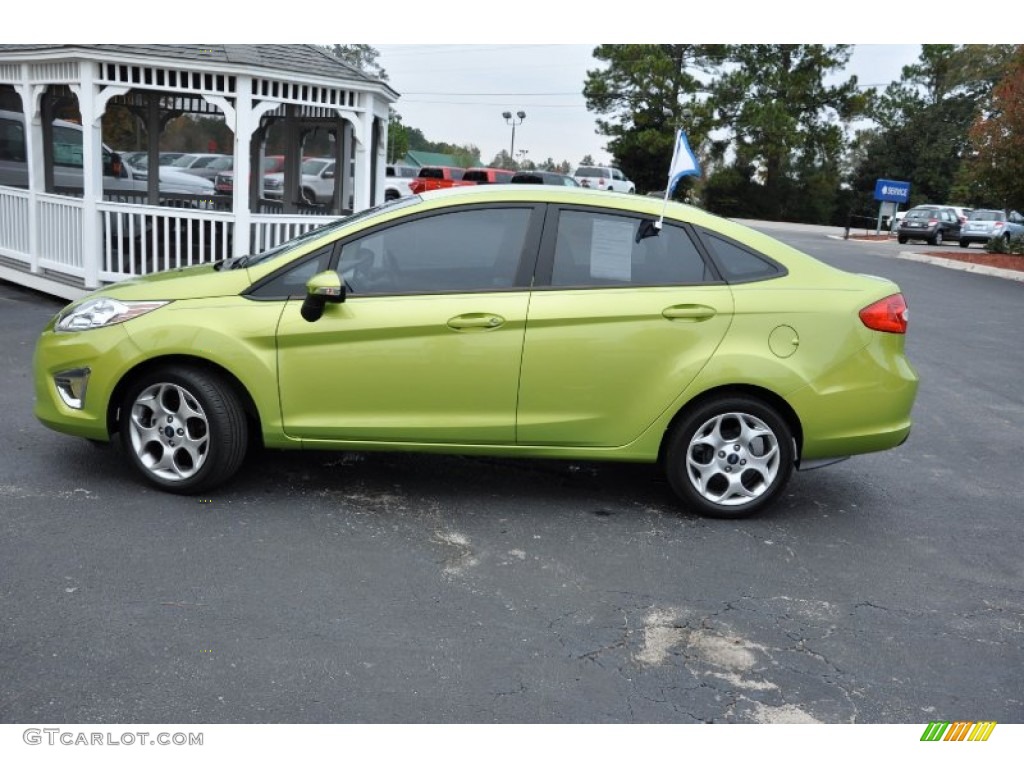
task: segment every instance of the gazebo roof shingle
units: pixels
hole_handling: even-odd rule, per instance
[[[25,54],[64,50],[68,52],[96,53],[115,57],[119,54],[156,59],[177,59],[195,62],[214,62],[247,68],[270,69],[311,75],[364,81],[370,83],[380,81],[366,73],[342,61],[324,48],[310,44],[260,44],[198,45],[166,44],[143,45],[131,44],[80,45],[0,44],[0,59],[6,54]]]

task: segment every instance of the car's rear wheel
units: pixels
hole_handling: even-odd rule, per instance
[[[686,506],[705,516],[730,519],[747,517],[765,508],[781,493],[793,472],[794,450],[791,432],[786,422],[775,409],[761,401],[747,396],[734,395],[713,399],[698,406],[680,420],[668,440],[665,468],[670,485]]]
[[[197,493],[219,486],[236,473],[244,458],[248,441],[248,427],[244,411],[237,395],[221,377],[203,370],[188,368],[175,369],[165,368],[142,375],[127,388],[120,410],[120,433],[122,445],[132,464],[147,482],[163,490],[183,494]]]
[[[943,233],[940,228],[931,239],[929,244],[937,246],[943,244]]]
[[[969,241],[961,239],[959,242],[959,246],[962,248],[968,248],[969,246]]]
[[[906,244],[908,238],[907,237],[902,235],[898,235],[897,239],[899,244]]]

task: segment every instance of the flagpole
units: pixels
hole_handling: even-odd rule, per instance
[[[672,170],[675,166],[680,145],[679,136],[679,132],[683,129],[678,129],[675,135],[674,148],[672,159],[670,163],[669,178],[666,187],[661,214],[658,220],[654,225],[656,229],[660,231],[662,227],[668,200],[672,189]]]

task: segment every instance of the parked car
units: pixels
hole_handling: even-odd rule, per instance
[[[393,200],[413,194],[410,187],[412,180],[418,175],[418,168],[413,166],[398,164],[390,164],[386,166],[385,179],[385,200]]]
[[[574,177],[580,186],[601,191],[616,191],[630,193],[635,193],[635,184],[626,177],[619,168],[604,166],[579,166],[574,173]]]
[[[214,190],[214,185],[210,180],[180,171],[169,166],[160,165],[158,169],[158,188],[161,193],[168,194],[193,195],[200,197],[212,197]],[[135,159],[135,163],[122,161],[122,167],[118,174],[120,178],[130,180],[134,189],[141,191],[148,189],[148,178],[149,172],[144,157]]]
[[[181,171],[213,180],[219,170],[229,170],[233,163],[233,157],[228,155],[220,154],[188,153],[170,162],[171,167]]]
[[[57,189],[81,190],[83,186],[83,149],[82,126],[77,123],[58,119],[53,121],[53,182]],[[28,187],[28,178],[23,113],[0,110],[0,184],[17,187]],[[103,159],[103,191],[108,196],[127,192],[129,197],[136,198],[148,189],[148,173],[145,167],[145,153],[129,153],[127,159],[105,145],[101,148]],[[175,171],[167,173],[161,168],[159,191],[166,194],[209,196],[213,194],[213,184],[206,180]]]
[[[555,172],[534,170],[535,171],[519,171],[514,174],[510,180],[510,183],[519,184],[543,184],[559,186],[578,187],[581,185],[571,176]]]
[[[933,245],[940,245],[946,239],[959,239],[961,228],[959,219],[955,211],[949,207],[930,205],[921,205],[908,210],[902,220],[897,233],[898,242],[903,244],[911,240],[923,240]]]
[[[483,184],[508,183],[514,175],[514,171],[504,169],[485,167],[479,168],[467,168],[463,175],[462,181]]]
[[[546,185],[478,185],[408,197],[327,224],[261,253],[116,283],[67,305],[43,329],[34,353],[35,415],[45,426],[96,441],[120,440],[126,461],[147,483],[171,493],[205,493],[233,477],[253,442],[272,448],[446,452],[526,457],[659,463],[683,505],[696,512],[725,519],[749,516],[779,499],[793,471],[900,445],[909,435],[918,377],[903,353],[908,309],[898,286],[887,279],[843,272],[753,229],[681,204]]]
[[[226,195],[233,194],[233,163],[232,169],[219,171],[214,178],[214,184],[217,194]],[[264,177],[270,173],[278,173],[283,172],[285,155],[270,155],[264,157],[262,164]]]
[[[958,205],[945,205],[943,206],[953,210],[957,216],[962,228],[965,223],[974,209]]]
[[[460,167],[450,166],[425,166],[420,169],[416,179],[411,182],[410,187],[413,194],[419,194],[428,191],[456,186],[470,185],[476,182],[463,181],[465,169]]]
[[[336,160],[329,158],[313,157],[304,159],[301,166],[301,176],[299,193],[302,201],[309,205],[326,204],[330,203],[334,195]],[[279,199],[283,198],[284,172],[268,173],[264,178],[264,195],[270,199]]]
[[[960,232],[959,241],[960,247],[967,248],[972,243],[982,243],[986,244],[993,239],[1000,239],[1007,244],[1011,239],[1024,236],[1024,217],[1018,211],[1006,211],[991,209],[979,209],[972,212]]]

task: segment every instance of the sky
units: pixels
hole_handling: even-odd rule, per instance
[[[611,163],[611,156],[605,149],[607,138],[596,133],[596,114],[587,111],[581,91],[588,71],[603,66],[591,55],[597,44],[499,43],[478,45],[376,44],[370,43],[380,52],[378,62],[387,73],[389,84],[402,95],[394,106],[405,124],[419,129],[428,140],[478,146],[483,163],[490,162],[500,150],[512,151],[512,125],[501,114],[525,112],[524,120],[515,119],[515,157],[540,162],[549,158],[577,165],[587,153],[599,163]],[[884,86],[900,77],[902,67],[918,60],[920,44],[857,44],[843,78],[855,73],[861,86]]]
[[[46,26],[29,14],[6,18],[0,30],[0,42],[43,42],[201,43],[200,37],[226,43],[368,43],[377,49],[391,86],[402,96],[395,106],[405,124],[420,129],[428,140],[477,145],[486,164],[502,149],[512,150],[512,129],[501,113],[524,111],[527,117],[515,129],[515,150],[534,162],[567,160],[575,166],[587,153],[598,162],[611,162],[604,137],[596,134],[595,115],[586,111],[582,90],[587,71],[601,65],[590,56],[597,42],[664,42],[664,38],[712,43],[829,43],[837,38],[855,46],[848,70],[864,85],[885,85],[899,78],[902,67],[917,60],[921,43],[906,43],[906,39],[941,34],[902,25],[900,8],[884,0],[866,0],[826,10],[819,0],[732,0],[727,4],[645,0],[641,6],[620,2],[604,6],[572,0],[520,0],[502,5],[471,0],[390,0],[385,4],[340,3],[268,6],[268,11],[254,12],[251,0],[220,0],[216,3],[179,0],[174,5],[174,23],[168,23],[167,7],[155,3],[131,9],[131,25],[113,21],[125,15],[82,15],[79,0],[47,0]],[[1003,42],[987,38],[1001,33],[987,25],[955,26],[956,39],[926,39],[921,42]],[[929,14],[960,7],[951,0],[931,0]],[[1000,5],[1012,8],[1006,0],[988,0],[997,13]]]

